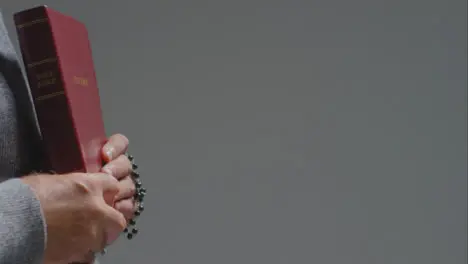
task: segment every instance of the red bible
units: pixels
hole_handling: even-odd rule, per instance
[[[101,109],[100,100],[87,30],[84,24],[71,17],[54,10],[46,6],[41,6],[15,13],[14,18],[25,69],[31,92],[45,150],[47,163],[43,168],[57,173],[84,172],[97,172],[102,168],[102,162],[101,149],[106,140],[106,136]]]

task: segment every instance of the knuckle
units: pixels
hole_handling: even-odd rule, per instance
[[[85,184],[84,182],[77,182],[75,185],[75,190],[77,190],[79,194],[86,195],[91,194],[93,192],[92,189],[89,184]]]
[[[76,173],[75,172],[72,176],[73,180],[73,189],[79,193],[79,194],[84,195],[92,193],[95,185],[91,179],[84,174]]]

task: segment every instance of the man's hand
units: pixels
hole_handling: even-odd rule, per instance
[[[41,204],[47,227],[47,243],[45,253],[44,263],[52,264],[59,263],[71,263],[79,260],[90,252],[99,252],[109,243],[109,239],[112,235],[121,233],[126,226],[126,220],[122,213],[113,208],[115,198],[119,190],[119,182],[109,174],[103,173],[86,174],[82,173],[72,173],[63,175],[49,175],[41,174],[22,177],[22,181],[31,187]]]
[[[135,216],[136,204],[133,197],[136,191],[136,187],[131,177],[132,165],[129,159],[125,154],[128,148],[129,144],[128,138],[121,134],[113,134],[102,148],[102,158],[104,159],[105,165],[100,171],[113,176],[118,182],[118,190],[115,194],[114,199],[115,203],[113,207],[124,215],[127,222]],[[85,264],[90,264],[95,263],[95,257],[93,253],[85,255],[86,256],[76,263]],[[122,232],[115,233],[109,234],[107,241],[108,245],[114,243]]]
[[[133,198],[136,190],[135,185],[131,176],[132,168],[131,162],[125,154],[128,148],[129,144],[128,138],[121,134],[116,134],[111,136],[103,147],[102,152],[103,158],[106,164],[102,169],[102,172],[108,173],[114,176],[119,182],[119,191],[116,195],[115,200],[115,208],[119,211],[129,220],[133,218],[136,210],[136,204]],[[113,242],[118,236],[112,237],[109,239]]]

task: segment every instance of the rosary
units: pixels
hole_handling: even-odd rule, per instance
[[[127,239],[131,240],[134,236],[138,234],[138,229],[136,226],[136,218],[141,215],[144,210],[144,206],[143,202],[146,194],[146,189],[142,186],[142,182],[140,178],[140,174],[137,172],[138,167],[134,161],[134,157],[132,155],[126,154],[127,157],[130,161],[132,165],[132,169],[131,176],[136,188],[136,191],[134,195],[134,198],[137,204],[137,209],[134,213],[135,217],[129,221],[129,226],[123,231],[126,235]]]
[[[128,240],[132,239],[137,235],[139,231],[136,225],[136,218],[140,216],[144,210],[144,198],[146,194],[146,188],[143,187],[140,175],[137,170],[138,170],[138,166],[135,162],[133,156],[126,153],[127,158],[130,160],[132,168],[131,175],[132,180],[135,185],[135,190],[134,199],[137,205],[137,208],[134,214],[135,217],[129,220],[128,226],[123,230],[123,232]],[[100,254],[105,255],[107,250],[105,248]]]

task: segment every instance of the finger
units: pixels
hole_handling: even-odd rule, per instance
[[[99,249],[102,250],[107,245],[114,241],[122,232],[126,227],[127,225],[127,220],[123,214],[117,210],[109,206],[105,206],[105,212],[104,223],[106,235],[105,234],[106,239],[104,240],[105,244],[103,248]]]
[[[129,159],[124,155],[120,155],[115,159],[106,164],[102,169],[103,172],[108,173],[112,175],[116,178],[120,180],[122,178],[129,175],[132,171],[132,165]]]
[[[106,203],[110,206],[114,205],[115,198],[119,191],[119,182],[116,178],[109,174],[103,173],[93,173],[91,174],[85,174],[90,182],[94,185],[94,187],[97,191],[96,195],[103,198]]]
[[[123,214],[127,220],[129,220],[135,217],[135,212],[137,208],[137,206],[135,203],[133,198],[128,198],[130,199],[126,199],[116,202],[115,206],[116,210],[117,210]]]
[[[123,199],[131,198],[135,195],[136,191],[136,187],[131,176],[128,176],[124,178],[119,182],[119,191],[117,195],[115,197],[115,201],[119,201]]]
[[[128,138],[121,134],[116,134],[111,136],[103,147],[102,150],[103,157],[106,162],[108,162],[119,156],[123,154],[127,151],[129,143],[129,142]]]
[[[95,187],[102,191],[114,191],[118,192],[119,188],[119,182],[116,178],[109,174],[105,173],[87,173],[89,174],[85,174],[87,178],[94,186]]]

